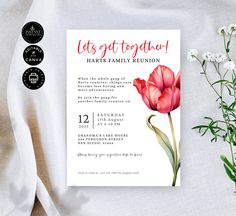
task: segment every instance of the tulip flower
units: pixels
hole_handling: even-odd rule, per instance
[[[170,112],[174,110],[180,106],[180,72],[175,76],[174,72],[166,66],[162,65],[158,65],[153,71],[150,75],[147,81],[138,78],[134,80],[133,84],[136,88],[138,92],[142,97],[142,99],[148,108],[152,110],[157,111],[161,113],[168,114],[169,123],[172,136],[173,144],[173,148],[166,134],[159,129],[151,123],[151,119],[156,115],[150,115],[147,119],[147,125],[156,135],[158,141],[166,153],[172,166],[173,171],[173,175],[172,186],[175,186],[178,172],[180,165],[180,160],[177,148],[177,146],[172,118]]]
[[[153,71],[150,75],[148,80],[146,81],[138,78],[134,80],[133,84],[137,89],[138,93],[141,95],[144,102],[150,110],[155,110],[161,113],[168,113],[172,111],[180,106],[180,76],[179,72],[175,78],[175,76],[173,71],[169,68],[163,65],[158,65]]]

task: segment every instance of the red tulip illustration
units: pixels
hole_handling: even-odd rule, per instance
[[[180,106],[180,74],[178,73],[176,77],[176,79],[174,73],[171,69],[167,67],[162,65],[158,65],[153,71],[150,75],[148,81],[143,80],[139,79],[140,78],[134,80],[134,85],[137,89],[143,100],[149,109],[155,110],[161,113],[168,113],[177,108]]]
[[[180,160],[176,142],[173,124],[171,114],[171,112],[180,106],[180,73],[178,73],[176,77],[174,73],[171,69],[166,66],[162,65],[158,65],[153,71],[150,75],[147,81],[138,78],[134,80],[133,84],[136,88],[142,99],[148,108],[155,111],[158,111],[159,113],[168,114],[169,122],[172,135],[173,143],[173,148],[166,134],[156,127],[151,123],[151,118],[156,115],[150,115],[147,119],[147,124],[150,129],[155,132],[159,143],[165,151],[169,159],[173,169],[173,177],[172,186],[175,186],[178,172],[180,165]]]

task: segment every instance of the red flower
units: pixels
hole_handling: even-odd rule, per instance
[[[168,113],[177,108],[180,106],[180,74],[179,72],[175,78],[175,76],[173,71],[169,68],[163,65],[158,65],[153,71],[150,75],[148,81],[142,80],[138,78],[134,80],[133,84],[137,89],[137,90],[142,97],[143,100],[149,109],[155,110],[161,113]]]

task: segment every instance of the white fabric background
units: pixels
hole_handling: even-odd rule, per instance
[[[30,215],[32,210],[36,193],[45,210],[48,215],[103,216],[199,216],[207,216],[236,215],[236,199],[233,186],[225,174],[219,157],[221,153],[229,154],[229,147],[223,143],[209,143],[209,137],[200,137],[196,132],[191,130],[193,126],[201,122],[204,115],[217,115],[217,108],[213,95],[205,81],[199,74],[199,66],[186,61],[187,50],[191,48],[197,48],[202,51],[206,50],[217,51],[223,47],[220,38],[216,33],[216,28],[222,25],[236,22],[236,2],[232,0],[187,1],[123,0],[33,0],[14,0],[10,1],[2,0],[0,4],[0,49],[0,196],[0,215],[11,215],[15,216]],[[65,155],[66,151],[65,134],[65,30],[73,28],[78,29],[166,29],[177,28],[181,29],[182,39],[182,66],[181,70],[182,88],[182,138],[181,142],[182,172],[182,186],[178,188],[156,187],[65,187]],[[45,59],[40,65],[46,75],[46,81],[43,88],[36,91],[29,91],[22,84],[21,77],[24,70],[28,67],[22,59],[22,53],[27,44],[20,36],[20,31],[24,23],[33,20],[40,22],[44,28],[45,32],[44,39],[38,44],[44,49]],[[34,215],[44,215],[38,212]]]

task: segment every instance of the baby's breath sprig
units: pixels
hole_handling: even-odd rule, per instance
[[[205,78],[207,82],[212,89],[215,93],[217,97],[216,101],[219,105],[219,109],[222,116],[222,119],[215,119],[212,117],[207,117],[203,118],[208,122],[205,124],[198,125],[192,128],[197,129],[202,136],[208,133],[212,134],[211,142],[216,142],[220,139],[225,142],[229,144],[230,154],[231,156],[229,160],[225,155],[221,155],[221,159],[223,163],[226,173],[231,180],[235,183],[235,190],[236,188],[236,154],[235,150],[236,144],[236,81],[235,64],[230,56],[231,50],[231,46],[232,36],[236,35],[236,24],[231,24],[227,27],[225,26],[218,28],[218,34],[223,37],[224,49],[225,53],[214,53],[209,51],[204,53],[200,57],[197,49],[193,49],[188,52],[187,59],[192,62],[198,62],[201,67],[201,73]],[[209,74],[212,70],[216,72],[218,78],[214,81],[210,81]]]

